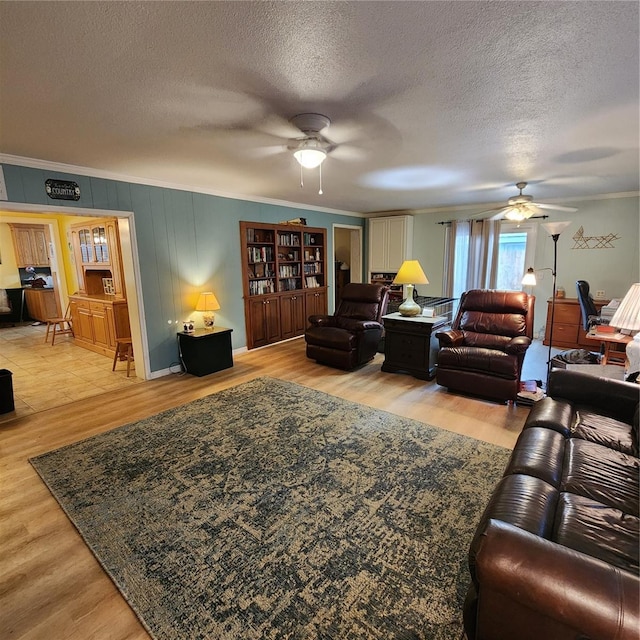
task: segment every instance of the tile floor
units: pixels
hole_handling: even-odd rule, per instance
[[[11,370],[14,398],[15,412],[0,414],[0,422],[64,404],[143,381],[135,376],[135,368],[132,362],[131,377],[126,378],[126,362],[117,362],[116,371],[112,372],[112,359],[75,345],[71,336],[63,335],[56,338],[55,345],[51,346],[51,335],[48,344],[44,342],[46,324],[21,323],[13,327],[0,327],[0,369]]]

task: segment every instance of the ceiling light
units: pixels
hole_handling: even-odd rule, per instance
[[[306,138],[300,142],[299,146],[293,155],[302,167],[309,169],[315,168],[322,164],[328,154],[320,141],[314,138]]]
[[[524,205],[518,205],[506,210],[504,214],[504,218],[508,220],[517,222],[521,222],[527,219],[532,216],[534,212]]]

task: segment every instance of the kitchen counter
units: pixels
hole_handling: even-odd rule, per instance
[[[24,315],[34,320],[45,322],[50,318],[59,317],[61,313],[55,288],[43,288],[23,287],[27,312]]]

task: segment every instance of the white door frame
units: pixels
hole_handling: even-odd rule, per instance
[[[332,226],[332,246],[335,252],[336,238],[336,234],[335,230],[338,228],[351,230],[351,244],[350,249],[351,259],[350,257],[351,282],[363,282],[363,262],[362,258],[363,252],[363,226],[335,223]],[[336,274],[334,268],[333,273],[332,286],[332,290],[336,291]],[[335,255],[330,258],[335,265]]]

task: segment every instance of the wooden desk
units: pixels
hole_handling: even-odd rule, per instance
[[[601,342],[604,346],[604,353],[601,362],[602,365],[613,364],[624,366],[626,365],[626,345],[632,340],[631,336],[618,333],[596,333],[587,333],[585,337],[589,340]]]
[[[427,317],[423,316],[405,317],[396,312],[382,317],[385,329],[385,359],[381,369],[386,372],[392,372],[405,371],[417,378],[430,381],[435,375],[435,364],[439,343],[433,334],[434,330],[440,330],[448,326],[449,320],[445,317]]]
[[[593,348],[593,344],[586,340],[586,332],[583,327],[580,304],[577,298],[556,298],[553,328],[553,347],[568,349],[576,349],[583,348],[588,350]],[[552,301],[550,298],[547,302],[547,313],[545,335],[543,344],[548,346],[551,323],[551,307]],[[609,302],[608,300],[593,300],[597,310]]]

